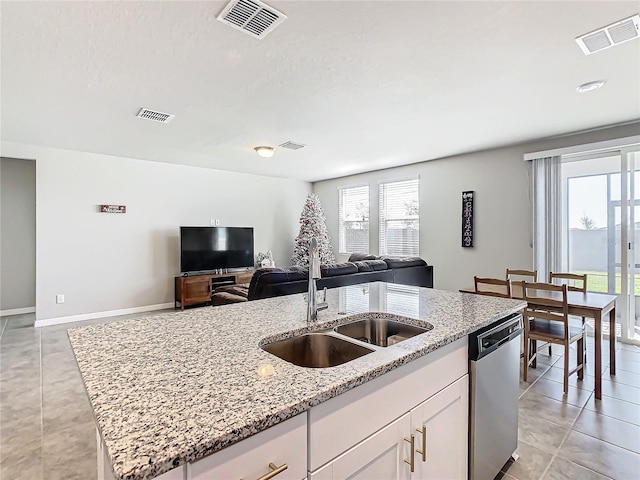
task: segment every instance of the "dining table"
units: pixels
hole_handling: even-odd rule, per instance
[[[568,314],[572,315],[594,319],[594,335],[595,339],[594,356],[595,398],[602,399],[602,359],[601,355],[602,345],[602,321],[608,313],[609,321],[609,369],[610,375],[615,375],[616,368],[615,361],[616,336],[615,317],[615,306],[618,295],[595,292],[567,291]],[[562,301],[562,293],[539,290],[535,294],[540,298],[547,298]],[[512,298],[524,299],[523,288],[518,282],[513,282],[511,290]],[[500,292],[500,286],[487,285],[483,290],[489,295],[491,291]],[[459,290],[460,292],[476,294],[474,287],[466,287]],[[537,305],[529,303],[530,307],[550,308],[543,304]]]

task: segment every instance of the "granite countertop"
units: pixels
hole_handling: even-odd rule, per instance
[[[306,320],[306,295],[300,294],[222,306],[197,308],[69,330],[69,337],[116,479],[148,480],[187,462],[195,461],[300,413],[318,404],[458,339],[525,306],[522,301],[391,284],[373,283],[328,290],[329,309],[319,312],[319,323],[308,326]],[[368,311],[384,312],[431,323],[435,327],[428,332],[335,367],[320,369],[302,368],[286,362],[262,350],[258,345],[308,331],[329,328],[350,321]]]

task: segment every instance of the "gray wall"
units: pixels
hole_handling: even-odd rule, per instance
[[[36,196],[35,189],[36,167],[34,161],[2,157],[0,163],[0,311],[35,307],[36,263]]]
[[[378,182],[420,175],[420,255],[434,266],[434,287],[453,291],[473,284],[473,275],[503,278],[506,268],[531,268],[533,264],[532,237],[532,207],[530,190],[531,178],[530,162],[522,161],[525,153],[588,143],[640,134],[640,122],[618,127],[461,155],[314,183],[314,191],[320,198],[326,213],[328,229],[336,252],[338,235],[338,188],[366,183],[370,184],[370,249],[372,253],[378,253]],[[475,229],[474,248],[461,248],[461,191],[475,190]],[[341,255],[339,260],[345,260],[347,256]]]
[[[254,226],[256,252],[272,249],[277,265],[289,265],[301,210],[312,184],[306,182],[81,152],[2,142],[3,152],[11,152],[11,156],[36,159],[37,222],[36,319],[40,320],[160,305],[174,302],[174,276],[179,274],[179,225],[210,225],[210,219],[219,219],[222,226]],[[98,213],[99,204],[127,205],[127,214]],[[65,294],[65,304],[55,304],[56,294]]]

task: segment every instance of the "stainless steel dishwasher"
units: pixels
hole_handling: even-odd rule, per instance
[[[514,314],[469,335],[470,384],[469,480],[493,480],[517,449],[518,430],[518,409],[520,362],[520,335],[522,331],[522,315]]]

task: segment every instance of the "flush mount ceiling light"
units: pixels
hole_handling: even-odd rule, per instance
[[[593,82],[588,82],[581,85],[576,88],[577,92],[582,93],[583,93],[591,91],[598,89],[603,86],[606,82],[604,81],[591,81]]]
[[[259,156],[265,158],[269,158],[273,156],[275,152],[275,148],[268,146],[256,146],[258,147],[254,147],[254,149]]]

